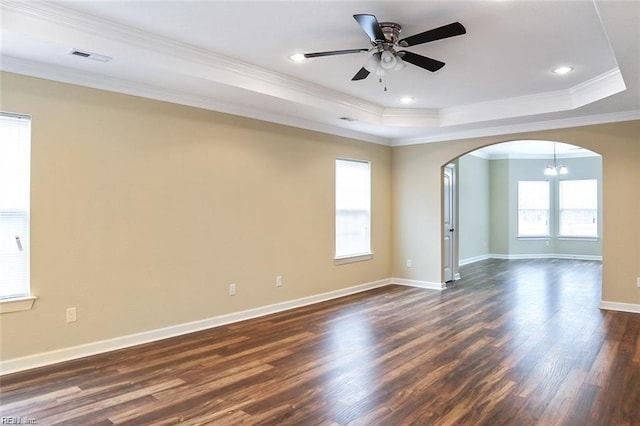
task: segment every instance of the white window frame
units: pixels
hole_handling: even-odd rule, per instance
[[[371,163],[367,161],[341,158],[337,158],[335,162],[335,245],[334,260],[336,265],[370,260],[373,254],[371,247]],[[351,179],[362,178],[360,182],[346,182],[348,168],[352,168],[355,172]],[[354,214],[361,217],[355,219],[355,228],[353,219]],[[347,214],[351,214],[352,220],[348,221]],[[349,244],[355,248],[348,248]]]
[[[518,187],[517,202],[517,239],[551,239],[551,188],[550,181],[546,180],[519,180],[517,183]],[[528,208],[523,207],[523,189],[521,184],[524,184],[529,183],[546,184],[547,197],[546,198],[546,207]],[[529,211],[542,211],[546,211],[546,230],[541,233],[524,233],[522,230],[522,212]]]
[[[598,179],[566,179],[558,181],[558,239],[574,239],[597,240],[599,237],[598,225],[599,221],[598,214],[599,212]],[[565,184],[570,184],[576,182],[591,182],[594,186],[595,194],[594,205],[588,209],[574,209],[564,208],[563,204],[565,201],[563,194]],[[595,234],[574,234],[563,232],[563,212],[566,210],[591,210],[595,211],[593,219],[593,223],[595,226]]]
[[[30,162],[31,140],[31,116],[6,112],[0,112],[0,144],[4,144],[0,149],[0,205],[0,272],[0,313],[5,313],[32,309],[35,298],[31,293],[30,278],[30,238],[29,234],[30,222]],[[12,225],[11,217],[15,218],[21,216],[25,217],[20,227],[25,229],[21,231]],[[18,281],[11,281],[9,277],[16,275],[20,277]]]

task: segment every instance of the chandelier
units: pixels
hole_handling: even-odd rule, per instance
[[[557,165],[556,148],[556,144],[554,141],[553,146],[553,164],[548,164],[544,171],[544,175],[551,176],[564,175],[568,174],[568,169],[563,163],[559,166]]]

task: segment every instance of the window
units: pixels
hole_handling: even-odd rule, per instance
[[[549,224],[550,188],[549,181],[518,181],[518,237],[550,237]]]
[[[598,209],[597,180],[593,179],[587,180],[563,180],[559,182],[559,235],[562,237],[598,237],[597,221]]]
[[[336,217],[335,222],[335,254],[336,260],[347,258],[359,258],[357,260],[363,260],[371,257],[370,230],[370,214],[371,196],[370,173],[370,163],[363,161],[336,159],[336,181],[335,200]]]
[[[29,270],[29,253],[30,249],[29,232],[30,200],[30,117],[21,115],[0,112],[0,301],[11,299],[30,297]],[[3,312],[8,311],[3,308]]]

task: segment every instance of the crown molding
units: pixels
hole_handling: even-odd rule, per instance
[[[479,158],[485,160],[490,160],[495,159],[492,156],[482,151],[480,150],[482,149],[478,149],[470,152],[465,155],[468,155]],[[459,265],[462,266],[462,265],[463,264]]]
[[[195,107],[306,129],[388,146],[401,146],[440,142],[451,140],[463,139],[574,127],[635,120],[640,120],[640,110],[635,110],[554,120],[547,120],[535,122],[450,132],[440,132],[436,135],[418,138],[386,138],[335,126],[285,115],[272,113],[262,110],[220,101],[204,96],[185,93],[147,84],[96,74],[90,74],[68,68],[3,56],[0,59],[0,69],[4,71],[76,85]]]
[[[382,123],[387,126],[398,127],[411,127],[415,126],[420,127],[438,127],[441,125],[440,110],[436,109],[422,109],[400,108],[385,108],[382,113]]]
[[[626,90],[626,86],[620,69],[617,67],[597,76],[596,76],[569,89],[569,94],[572,100],[572,109],[581,107],[612,95]]]
[[[273,113],[260,109],[252,108],[223,101],[219,101],[214,98],[180,91],[172,90],[163,87],[97,74],[87,73],[64,67],[46,64],[5,56],[0,56],[0,70],[33,77],[47,79],[58,82],[162,101],[255,119],[354,139],[387,146],[391,143],[389,139],[344,128],[282,114]]]
[[[513,134],[584,126],[611,123],[638,120],[640,120],[640,110],[627,111],[561,119],[540,121],[528,123],[490,127],[444,133],[422,138],[401,138],[391,140],[391,146],[397,146],[416,145],[421,144],[442,142],[446,141]]]
[[[369,142],[382,145],[400,146],[439,142],[454,140],[565,128],[635,120],[640,119],[640,110],[635,110],[555,120],[547,120],[535,122],[450,132],[440,132],[436,135],[418,138],[385,138],[370,134],[281,114],[272,113],[263,110],[215,100],[214,98],[191,94],[181,91],[170,90],[162,87],[96,74],[87,73],[64,67],[30,61],[3,55],[0,59],[0,69],[4,71],[76,85],[163,101],[262,120]]]
[[[553,160],[553,154],[535,154],[517,153],[495,154],[489,154],[482,152],[480,148],[479,150],[471,152],[468,154],[487,160]],[[556,155],[557,160],[566,159],[597,157],[601,155],[587,150],[581,153],[571,154],[560,154]]]
[[[620,70],[616,67],[568,89],[510,98],[501,99],[473,104],[447,108],[440,111],[443,126],[448,126],[501,119],[512,118],[559,111],[572,110],[620,92],[626,90],[626,86]]]

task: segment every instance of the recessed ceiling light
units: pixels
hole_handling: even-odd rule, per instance
[[[566,74],[572,71],[573,69],[572,67],[566,66],[562,66],[553,70],[553,73],[561,75]]]
[[[301,53],[296,53],[289,56],[289,59],[294,62],[302,62],[306,60],[306,57]]]
[[[415,101],[415,98],[411,96],[404,96],[400,98],[400,102],[404,103],[405,104],[411,103]]]

